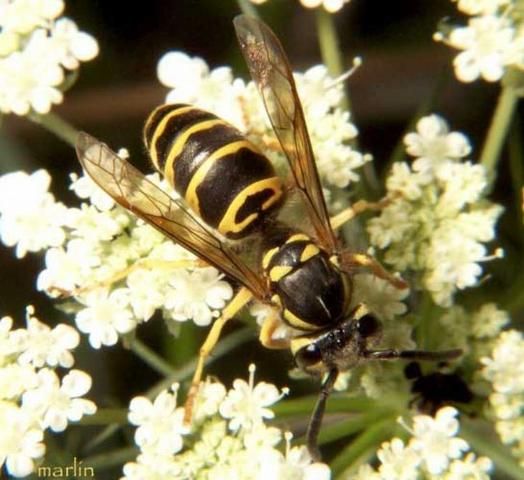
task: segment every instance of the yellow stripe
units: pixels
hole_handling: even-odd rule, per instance
[[[164,176],[169,183],[174,186],[175,185],[174,164],[176,159],[180,154],[184,148],[190,136],[197,132],[206,130],[218,125],[227,125],[223,120],[217,119],[202,121],[197,123],[180,134],[172,146],[167,157],[164,169]],[[193,182],[194,176],[191,181]],[[204,163],[207,163],[207,159]]]
[[[343,272],[341,273],[342,277],[344,290],[344,311],[347,311],[348,308],[352,297],[352,283],[350,277]]]
[[[332,263],[335,267],[340,268],[340,265],[339,260],[337,255],[332,255],[329,259],[330,263]]]
[[[272,268],[269,273],[270,279],[273,282],[277,282],[289,273],[291,272],[292,268],[291,266],[284,266],[280,265]]]
[[[299,241],[307,241],[311,239],[306,235],[302,233],[298,233],[291,236],[286,240],[286,244]]]
[[[311,243],[306,246],[302,252],[300,258],[300,262],[305,262],[320,252],[319,248],[315,245]]]
[[[296,355],[296,354],[301,348],[311,344],[314,339],[311,335],[307,335],[309,336],[299,336],[292,338],[290,344],[290,348],[292,355]]]
[[[278,294],[274,294],[271,298],[271,302],[279,307],[281,307],[282,303],[279,295]]]
[[[272,189],[273,193],[262,205],[262,210],[267,210],[282,197],[282,185],[279,177],[272,177],[252,183],[239,193],[230,204],[217,229],[226,236],[229,233],[237,233],[243,230],[260,215],[257,213],[251,213],[238,224],[235,220],[238,210],[243,206],[249,196],[266,189]]]
[[[164,132],[168,122],[173,118],[195,109],[195,108],[191,106],[187,106],[176,109],[165,115],[155,128],[150,142],[150,156],[153,163],[156,168],[159,169],[158,154],[156,144],[158,139]],[[166,106],[164,105],[156,108],[152,113],[149,118],[153,119],[157,111]]]
[[[317,326],[308,323],[298,317],[290,311],[285,308],[283,314],[285,320],[293,327],[298,329],[305,330],[317,330],[318,328]]]
[[[266,252],[264,255],[262,263],[263,269],[266,270],[271,260],[275,254],[279,251],[280,247],[274,247]]]
[[[246,140],[241,140],[229,143],[214,151],[200,166],[193,175],[186,190],[185,199],[195,212],[200,215],[200,207],[198,197],[196,193],[197,188],[205,178],[209,171],[214,165],[216,161],[228,155],[238,152],[240,149],[245,148],[249,149],[253,151],[254,149],[251,143]],[[199,126],[210,122],[202,122]],[[194,133],[193,131],[188,134]],[[178,138],[176,143],[178,144]],[[184,142],[187,140],[187,137]]]

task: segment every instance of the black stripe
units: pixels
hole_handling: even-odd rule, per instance
[[[178,137],[184,133],[188,129],[202,121],[218,119],[217,117],[211,113],[200,110],[192,110],[171,118],[168,122],[162,134],[157,139],[155,144],[159,161],[159,167],[163,169],[165,168],[165,164],[170,151]],[[188,152],[188,154],[194,156],[198,153],[192,153],[191,147]],[[182,154],[186,149],[187,143],[182,146]]]
[[[224,123],[195,133],[190,136],[184,146],[179,156],[174,159],[175,165],[175,189],[184,197],[189,184],[196,171],[213,152],[229,143],[245,139],[238,130],[228,124]]]
[[[234,219],[236,223],[240,223],[248,217],[251,213],[260,211],[264,203],[268,200],[275,194],[275,190],[271,188],[266,188],[248,196],[245,201],[242,205],[236,212],[235,219]]]
[[[186,107],[189,105],[181,104],[165,104],[156,108],[148,117],[144,126],[143,137],[144,143],[147,149],[149,150],[151,146],[151,141],[155,131],[158,125],[164,116],[180,108]]]
[[[230,204],[241,191],[254,182],[276,176],[273,167],[267,158],[246,148],[242,148],[236,153],[222,157],[208,173],[205,178],[197,188],[196,192],[199,200],[200,210],[202,219],[210,225],[216,228],[219,224]]]

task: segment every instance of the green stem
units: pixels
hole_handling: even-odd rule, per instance
[[[510,288],[504,296],[500,300],[500,305],[512,316],[520,315],[518,314],[524,306],[524,275],[521,274],[516,278],[512,280],[512,284]],[[521,261],[521,268],[523,266]]]
[[[376,403],[367,397],[348,397],[345,395],[334,395],[327,401],[326,412],[333,413],[338,413],[359,412],[373,410],[376,408]],[[280,402],[273,406],[272,409],[278,418],[299,415],[310,415],[317,400],[317,395],[311,395],[294,399],[286,400]]]
[[[84,466],[91,467],[94,469],[105,469],[124,464],[128,461],[135,459],[139,451],[136,447],[127,447],[115,450],[109,452],[84,458],[82,460]]]
[[[496,434],[490,425],[484,422],[480,426],[478,420],[474,422],[463,417],[461,424],[460,436],[468,442],[477,453],[487,456],[495,463],[495,468],[516,480],[524,478],[524,469],[518,463],[506,447],[501,444]]]
[[[41,115],[36,113],[32,113],[27,117],[34,122],[40,125],[55,135],[59,138],[73,147],[75,147],[78,134],[78,130],[69,123],[54,112],[47,113],[49,114]]]
[[[511,86],[503,86],[500,94],[497,103],[480,157],[480,162],[486,169],[492,182],[495,177],[495,170],[513,117],[519,98],[517,90]]]
[[[431,297],[430,293],[424,290],[422,293],[422,298],[420,303],[420,307],[417,312],[418,320],[416,327],[417,348],[424,349],[430,349],[431,346],[433,320],[434,320],[433,310],[435,305]]]
[[[214,349],[212,354],[206,361],[206,366],[232,350],[241,344],[255,337],[251,326],[237,330],[220,341]],[[147,391],[146,396],[152,398],[157,395],[160,391],[168,387],[175,382],[181,382],[191,377],[195,369],[197,362],[197,358],[193,358],[181,367],[176,369],[172,369],[172,373],[163,380],[159,382],[153,387]]]
[[[78,424],[83,426],[90,425],[99,425],[118,424],[123,425],[128,423],[127,419],[128,411],[125,409],[112,409],[108,408],[106,409],[102,408],[97,410],[95,414],[82,417]]]
[[[326,66],[330,75],[336,79],[345,72],[343,58],[339,46],[335,25],[333,19],[334,17],[322,8],[316,8],[316,15],[317,30],[322,61]],[[344,88],[344,96],[341,102],[341,108],[345,110],[350,110],[350,102]]]
[[[164,376],[172,376],[176,371],[171,364],[167,362],[155,352],[137,338],[135,337],[130,339],[128,343],[130,349],[140,358],[154,370]]]
[[[254,5],[249,1],[251,0],[237,0],[237,5],[238,3],[239,8],[243,14],[256,18],[260,18],[259,17],[258,13]]]
[[[370,425],[382,419],[387,416],[391,416],[391,409],[377,409],[369,412],[370,413],[363,414],[349,418],[330,424],[326,422],[319,435],[318,444],[324,444],[329,443],[337,440],[341,438],[347,437],[363,430]]]
[[[517,213],[517,223],[520,227],[521,235],[521,239],[524,240],[523,217],[522,207],[523,203],[524,169],[524,141],[522,131],[523,125],[519,117],[516,115],[512,124],[508,141],[508,145],[509,165],[515,200],[515,209]]]
[[[381,421],[376,422],[358,436],[344,449],[334,458],[330,465],[335,478],[349,467],[366,452],[371,451],[375,451],[381,443],[391,437],[396,427],[395,419],[389,416]]]

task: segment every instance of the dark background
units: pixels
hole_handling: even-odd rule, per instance
[[[363,150],[373,154],[380,173],[407,127],[424,104],[427,112],[440,113],[448,120],[452,129],[465,132],[473,141],[473,158],[477,159],[500,86],[480,81],[467,85],[454,79],[451,65],[455,52],[431,39],[439,21],[447,16],[460,21],[453,3],[446,1],[399,0],[392,2],[373,0],[353,0],[334,18],[347,66],[355,55],[363,56],[364,63],[347,85],[352,104],[352,118],[360,130],[359,142]],[[142,125],[149,112],[164,99],[167,90],[156,79],[156,64],[163,53],[174,48],[201,57],[211,66],[231,65],[236,75],[246,75],[232,27],[232,19],[239,12],[236,2],[229,0],[132,2],[79,0],[67,3],[65,13],[77,23],[80,29],[93,35],[99,41],[100,53],[96,59],[81,66],[78,80],[55,111],[81,130],[85,130],[113,145],[127,147],[135,159],[144,156],[140,139]],[[6,154],[0,160],[0,173],[21,169],[31,172],[39,168],[48,168],[53,178],[52,190],[59,199],[70,205],[78,201],[68,190],[70,171],[80,171],[73,148],[24,118],[8,116],[2,119],[0,141]],[[0,315],[10,315],[22,321],[25,304],[35,304],[38,318],[51,323],[72,320],[56,310],[54,304],[34,288],[36,276],[43,267],[43,256],[30,254],[22,260],[17,260],[12,250],[0,247]],[[79,358],[78,366],[92,371],[97,370],[94,392],[100,405],[127,403],[129,395],[141,392],[152,384],[148,369],[119,346]],[[258,10],[281,39],[296,71],[320,62],[314,11],[302,8],[297,1],[270,0]],[[250,345],[233,353],[226,364],[215,365],[209,370],[226,381],[236,376],[247,377],[247,365],[254,360],[259,366],[260,377],[284,386],[288,381],[285,374],[290,364],[289,355],[263,351],[254,337]],[[160,345],[163,329],[160,322],[150,322],[139,330],[142,339],[153,346]],[[495,191],[495,198],[505,204],[511,193],[504,164]],[[196,349],[192,327],[188,323],[184,337],[189,350]],[[116,377],[111,372],[125,372]]]

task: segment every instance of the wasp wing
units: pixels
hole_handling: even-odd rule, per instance
[[[105,144],[85,133],[79,133],[76,145],[77,155],[86,173],[107,193],[118,203],[202,259],[211,264],[247,288],[258,298],[264,298],[266,291],[265,284],[253,270],[229,247],[217,237],[215,233],[203,224],[180,200],[174,199],[145,177],[145,175],[125,160],[121,158]]]
[[[332,251],[336,248],[337,241],[330,224],[329,217],[304,117],[303,111],[287,56],[279,40],[268,26],[257,19],[240,14],[233,21],[241,49],[251,75],[259,90],[275,133],[288,160],[298,188],[303,192],[306,205],[319,241],[327,250]]]

